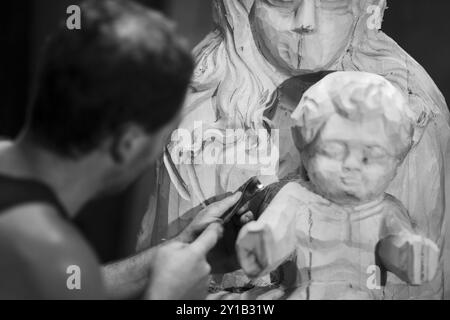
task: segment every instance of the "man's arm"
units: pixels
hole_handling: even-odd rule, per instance
[[[151,263],[155,256],[157,248],[150,248],[136,255],[120,261],[103,266],[102,271],[105,281],[105,285],[108,298],[117,300],[139,298],[143,293],[147,286]]]
[[[74,228],[65,222],[56,212],[53,208],[43,205],[34,204],[16,208],[3,214],[0,219],[0,299],[105,299],[105,294],[99,264],[91,249]]]
[[[160,248],[168,244],[167,242],[161,246],[148,249],[134,256],[128,258],[121,261],[106,265],[102,269],[103,276],[105,280],[105,284],[108,297],[112,299],[128,299],[141,297],[147,287],[150,273],[157,253]],[[236,194],[216,202],[204,209],[199,211],[194,219],[183,232],[168,242],[179,242],[188,244],[196,240],[199,235],[210,225],[214,223],[220,222],[220,216],[230,208],[238,201],[240,194]]]

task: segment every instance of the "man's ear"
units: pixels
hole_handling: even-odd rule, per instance
[[[147,145],[148,137],[144,129],[137,125],[133,124],[129,124],[122,127],[113,138],[110,145],[110,153],[112,158],[116,163],[121,164],[128,162],[129,160],[137,157]]]

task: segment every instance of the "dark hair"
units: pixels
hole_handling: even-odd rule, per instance
[[[193,59],[181,39],[175,35],[174,25],[159,14],[132,1],[124,0],[93,0],[84,2],[81,6],[81,30],[69,30],[64,24],[47,43],[41,63],[27,125],[32,137],[45,147],[61,155],[73,157],[87,153],[95,149],[104,138],[116,133],[126,124],[133,123],[140,125],[150,133],[156,131],[171,121],[181,108],[192,74],[194,66]]]

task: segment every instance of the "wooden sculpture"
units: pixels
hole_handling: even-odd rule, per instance
[[[428,285],[414,292],[400,282],[418,286],[430,283],[436,276],[440,251],[437,245],[415,228],[407,211],[400,201],[385,192],[394,177],[399,166],[413,146],[413,137],[416,126],[405,99],[395,87],[381,76],[360,72],[336,72],[326,77],[306,92],[292,117],[297,125],[293,130],[297,147],[302,155],[308,178],[308,182],[296,181],[285,184],[269,204],[257,221],[248,223],[241,231],[237,243],[238,258],[245,272],[254,279],[275,270],[289,259],[294,260],[296,267],[290,281],[283,283],[284,289],[292,292],[290,299],[329,299],[436,298]],[[378,284],[374,288],[369,280],[371,274],[367,272],[376,267],[390,272],[386,280],[378,279]]]
[[[293,77],[321,71],[365,71],[383,76],[402,92],[411,108],[416,126],[415,147],[407,156],[387,190],[404,204],[413,219],[426,235],[441,247],[444,241],[446,208],[450,208],[450,195],[445,193],[445,189],[450,190],[450,171],[448,158],[450,158],[450,116],[444,98],[424,69],[380,29],[386,4],[384,0],[214,0],[215,29],[194,50],[197,65],[184,108],[184,116],[180,128],[191,133],[191,142],[180,142],[176,136],[168,147],[183,183],[170,178],[177,176],[172,172],[170,177],[162,164],[157,169],[157,186],[150,196],[150,207],[142,223],[142,230],[138,240],[138,250],[156,244],[169,235],[168,229],[181,229],[185,224],[183,214],[203,200],[220,193],[235,190],[251,176],[259,176],[264,183],[273,182],[293,172],[301,171],[302,161],[290,137],[290,108],[283,109],[284,114],[274,119],[267,118],[265,110],[273,105],[273,94],[278,87]],[[206,150],[215,149],[219,155],[241,154],[252,160],[258,143],[278,146],[279,160],[274,172],[264,172],[267,164],[260,161],[227,163],[200,162]],[[271,135],[262,139],[255,138],[261,129],[268,129]],[[442,277],[443,259],[450,256],[446,251],[442,256],[438,273]],[[218,139],[204,133],[212,130]],[[226,129],[237,129],[227,136]],[[450,284],[450,276],[444,280]],[[437,290],[442,294],[443,288]]]

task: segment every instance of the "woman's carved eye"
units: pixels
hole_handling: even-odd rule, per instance
[[[316,5],[325,10],[327,10],[339,12],[344,11],[346,12],[351,10],[351,0],[316,0]]]
[[[289,7],[299,1],[297,0],[266,0],[266,2],[273,6],[280,7]]]

